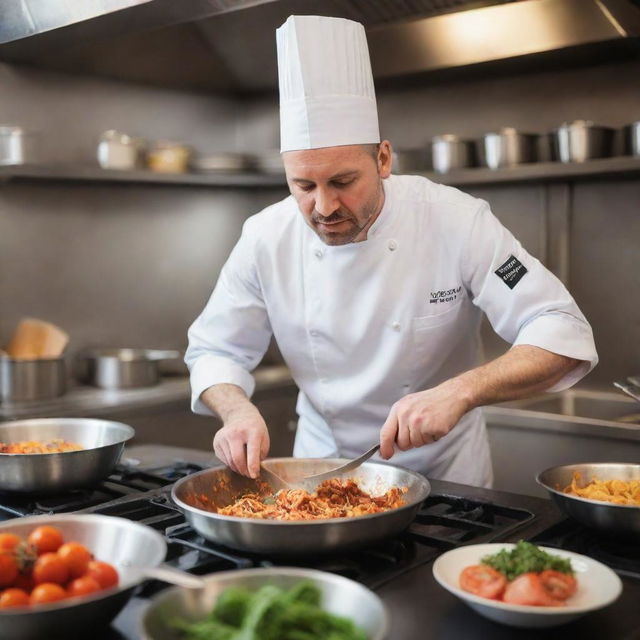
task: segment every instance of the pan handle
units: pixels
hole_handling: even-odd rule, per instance
[[[156,567],[128,567],[129,574],[135,574],[140,580],[145,579],[156,579],[174,585],[190,589],[204,589],[206,586],[206,581],[199,577],[177,569],[165,564],[162,564]]]

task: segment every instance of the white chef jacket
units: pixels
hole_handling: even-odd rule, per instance
[[[375,444],[392,404],[407,394],[432,387],[481,363],[480,322],[483,311],[500,337],[513,344],[528,344],[584,361],[549,390],[557,391],[570,387],[594,367],[598,360],[591,328],[563,284],[522,246],[491,212],[486,202],[419,176],[391,176],[383,181],[386,202],[363,242],[328,247],[306,223],[291,195],[248,219],[206,307],[189,329],[189,345],[185,359],[191,371],[192,408],[196,413],[211,414],[199,398],[204,389],[219,383],[237,384],[250,396],[255,386],[251,372],[260,361],[273,335],[300,391],[297,406],[299,418],[294,451],[295,457],[356,456]],[[439,442],[395,454],[390,462],[411,468],[433,477],[490,487],[492,476],[487,435],[480,409],[473,409]]]

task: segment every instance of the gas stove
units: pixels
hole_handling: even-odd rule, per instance
[[[583,640],[591,638],[631,638],[634,627],[627,623],[637,614],[626,595],[630,591],[640,598],[640,553],[637,546],[624,547],[602,539],[561,515],[549,500],[432,480],[432,493],[422,504],[412,524],[400,536],[354,551],[304,558],[265,556],[236,551],[208,541],[192,529],[170,499],[171,487],[176,480],[203,468],[199,463],[181,461],[135,468],[120,465],[109,478],[95,487],[37,499],[0,495],[0,519],[36,514],[75,513],[97,513],[128,518],[152,527],[164,535],[168,545],[167,564],[198,575],[251,567],[304,566],[340,574],[364,584],[378,593],[390,608],[393,640],[421,640],[429,638],[535,638],[529,632],[502,627],[477,616],[436,584],[431,576],[431,562],[444,551],[461,545],[499,541],[512,542],[521,538],[590,555],[617,570],[626,583],[623,598],[607,610],[589,616],[590,621],[605,616],[600,635],[596,635],[591,626],[580,628],[582,621],[572,622]],[[151,580],[141,586],[105,636],[105,640],[137,640],[139,619],[148,598],[167,586]],[[442,633],[443,628],[451,628],[451,633]],[[553,637],[553,631],[547,631],[545,637]],[[609,613],[620,608],[618,615]],[[627,607],[627,615],[620,614]]]

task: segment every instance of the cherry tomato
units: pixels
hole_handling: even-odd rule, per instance
[[[519,576],[509,583],[504,593],[503,601],[509,603],[523,605],[546,606],[562,606],[564,603],[551,597],[544,587],[540,579],[540,575],[536,573],[530,572]]]
[[[33,568],[33,577],[35,584],[49,583],[53,583],[61,585],[65,584],[69,578],[69,569],[67,564],[64,559],[60,557],[57,553],[50,552],[41,555],[37,560]]]
[[[17,562],[14,555],[5,551],[0,553],[0,587],[6,587],[11,585],[18,576],[19,571]]]
[[[30,597],[26,592],[18,588],[11,588],[4,590],[0,596],[0,609],[15,607],[28,606],[30,603]]]
[[[13,582],[13,586],[26,592],[29,594],[35,585],[32,573],[30,572],[26,573],[20,572],[17,577]]]
[[[114,567],[108,563],[95,560],[89,563],[88,570],[86,575],[94,578],[103,589],[117,586],[119,579],[118,573]]]
[[[36,586],[33,590],[30,596],[30,604],[41,604],[53,602],[61,600],[67,597],[67,594],[64,588],[57,584],[49,583],[44,583]]]
[[[21,538],[15,534],[11,533],[0,533],[0,551],[13,551],[16,546],[22,542]]]
[[[87,571],[89,562],[94,558],[88,549],[78,542],[69,542],[64,544],[58,549],[57,554],[66,564],[69,570],[69,578],[76,578],[84,575]]]
[[[57,551],[64,541],[63,536],[60,530],[52,526],[44,525],[35,528],[28,536],[28,542],[37,549],[38,554]]]
[[[95,579],[88,575],[82,576],[84,577],[77,578],[70,583],[67,589],[69,596],[85,596],[99,591],[103,588]]]
[[[544,588],[551,597],[560,600],[565,600],[571,597],[575,592],[577,588],[577,582],[574,576],[553,570],[545,570],[540,573],[540,579]]]
[[[462,589],[478,596],[491,599],[499,599],[507,585],[506,577],[501,573],[487,565],[480,564],[466,567],[461,573],[459,580],[460,586]]]

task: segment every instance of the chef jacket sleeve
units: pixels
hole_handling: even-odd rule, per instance
[[[590,325],[561,281],[525,250],[509,231],[494,216],[486,202],[483,201],[474,218],[462,260],[464,281],[474,303],[485,312],[494,330],[505,340],[515,345],[525,344],[536,346],[557,354],[583,361],[547,391],[559,391],[570,387],[588,373],[599,362]]]
[[[213,415],[200,399],[202,392],[213,385],[223,383],[235,384],[251,396],[255,387],[255,380],[250,373],[259,363],[267,349],[272,332],[261,291],[255,263],[255,245],[248,221],[244,226],[241,237],[231,253],[221,272],[214,290],[204,310],[188,330],[189,345],[185,355],[185,361],[190,370],[191,392],[191,408],[196,414]]]

